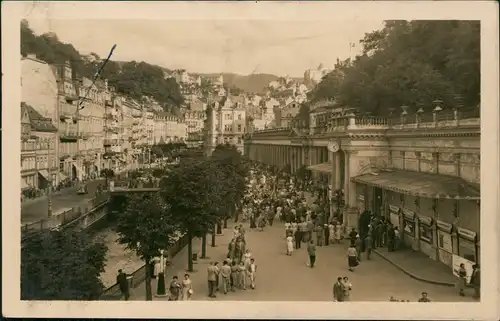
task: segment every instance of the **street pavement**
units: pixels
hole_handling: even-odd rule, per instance
[[[428,292],[431,301],[454,302],[474,302],[469,292],[467,297],[460,297],[456,288],[430,284],[413,279],[376,254],[368,261],[363,258],[359,267],[353,272],[347,271],[346,244],[339,244],[317,248],[317,262],[314,268],[307,267],[308,256],[305,248],[297,249],[291,257],[286,255],[283,224],[277,224],[273,227],[266,227],[263,232],[250,231],[246,222],[245,227],[248,246],[253,254],[257,265],[256,281],[257,285],[255,290],[237,290],[226,295],[219,293],[215,299],[207,298],[207,267],[210,261],[216,260],[220,262],[224,259],[232,233],[231,229],[224,229],[225,235],[216,237],[217,247],[207,247],[207,254],[211,259],[201,260],[195,265],[196,272],[190,273],[194,292],[192,300],[267,301],[332,301],[332,288],[337,276],[348,276],[353,286],[351,301],[388,301],[391,295],[400,300],[417,301],[423,291]],[[181,281],[187,266],[187,250],[183,249],[173,260],[173,264],[166,274],[167,287],[173,275],[178,275]],[[144,300],[144,282],[132,291],[131,300]],[[194,251],[198,253],[201,243],[197,239],[194,243]],[[156,289],[155,280],[151,288]],[[153,300],[167,300],[162,297]]]
[[[81,195],[77,194],[76,188],[69,188],[66,190],[60,192],[60,194],[52,196],[52,212],[54,213],[66,208],[71,208],[86,202],[95,197],[95,192],[98,185],[104,183],[104,179],[99,179],[97,180],[89,181],[87,184],[88,190],[88,194]],[[30,200],[21,205],[21,224],[27,224],[47,218],[48,200],[46,196],[35,200]]]

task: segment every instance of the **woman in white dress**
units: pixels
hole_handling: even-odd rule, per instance
[[[185,274],[184,279],[182,282],[182,300],[190,300],[193,293],[192,284],[192,282],[189,274]]]
[[[344,301],[350,301],[350,294],[352,289],[352,285],[348,278],[349,277],[344,277],[342,282],[344,286],[343,285],[344,291]]]
[[[329,236],[329,244],[332,244],[336,242],[335,233],[335,227],[331,221],[329,225],[328,224]]]
[[[340,243],[341,237],[341,228],[342,228],[340,224],[336,224],[335,227],[335,241],[336,243]]]
[[[287,255],[292,255],[294,249],[293,242],[293,238],[290,234],[286,239],[287,249]]]
[[[252,254],[248,248],[245,252],[243,259],[244,259],[245,267],[246,268],[248,268],[248,266],[250,263],[251,257],[252,259]]]
[[[160,265],[161,259],[158,257],[154,257],[152,262],[154,267],[153,273],[153,277],[156,278],[161,270],[161,263]]]
[[[291,224],[292,236],[295,235],[295,234],[297,230],[297,225],[296,221],[293,221]]]

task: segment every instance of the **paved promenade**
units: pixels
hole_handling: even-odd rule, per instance
[[[271,301],[332,301],[332,286],[338,276],[348,276],[353,284],[353,290],[351,296],[351,301],[387,301],[391,295],[400,300],[416,301],[420,296],[421,292],[426,291],[432,301],[451,301],[474,302],[469,292],[467,297],[459,297],[456,288],[422,282],[412,278],[376,254],[372,255],[372,260],[368,261],[363,257],[360,266],[353,272],[348,272],[346,258],[346,245],[342,244],[318,247],[317,252],[317,265],[313,269],[306,267],[307,254],[304,248],[294,252],[291,257],[285,254],[284,228],[282,224],[278,224],[273,227],[267,227],[264,232],[250,231],[245,223],[248,246],[252,252],[258,266],[256,279],[257,288],[253,290],[231,292],[226,295],[218,293],[217,298],[212,299],[207,297],[207,267],[210,261],[216,260],[221,262],[225,257],[228,243],[232,235],[231,229],[224,230],[225,235],[216,237],[217,247],[207,247],[207,254],[210,260],[200,260],[195,266],[196,272],[190,273],[194,288],[193,300]],[[187,249],[183,249],[173,260],[173,265],[166,274],[167,286],[173,275],[177,275],[182,279],[187,265]],[[131,300],[145,300],[144,283],[133,290]],[[194,251],[199,253],[200,245],[200,240],[194,240]],[[153,300],[166,300],[166,298],[155,298]],[[151,286],[156,289],[155,280]]]
[[[62,191],[58,194],[52,196],[52,212],[54,213],[61,210],[79,205],[95,197],[95,192],[98,185],[104,183],[104,179],[92,180],[87,184],[88,190],[88,194],[78,195],[76,187],[70,188]],[[47,197],[42,197],[35,200],[30,200],[21,205],[21,223],[26,224],[38,221],[47,217],[48,201]]]

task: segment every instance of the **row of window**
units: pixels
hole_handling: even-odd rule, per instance
[[[225,120],[233,120],[233,115],[231,114],[225,114]],[[242,114],[238,114],[237,117],[238,120],[242,120]]]
[[[39,157],[35,157],[23,158],[21,161],[21,170],[45,169],[49,167],[49,160],[52,165],[53,168],[56,164],[56,161],[54,157],[42,156],[37,156]]]

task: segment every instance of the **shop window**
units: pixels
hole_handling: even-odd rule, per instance
[[[419,227],[419,236],[422,241],[432,244],[433,242],[433,228],[430,226],[422,222],[420,222]]]
[[[476,262],[476,250],[474,242],[470,240],[460,237],[459,236],[458,247],[458,252],[459,256],[473,262]]]

